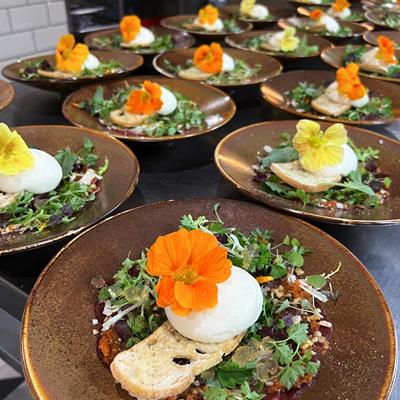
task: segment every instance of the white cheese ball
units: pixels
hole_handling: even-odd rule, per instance
[[[153,32],[149,29],[145,27],[141,27],[138,33],[135,38],[131,41],[128,43],[133,46],[138,46],[147,47],[151,45],[155,40],[155,37]]]
[[[200,21],[198,17],[194,20],[194,24],[199,26],[203,28],[207,31],[214,32],[223,30],[224,26],[222,20],[219,18],[212,24],[205,23],[205,24],[200,23]]]
[[[337,17],[341,19],[346,19],[350,17],[351,16],[351,12],[350,8],[346,8],[341,12],[337,12],[332,8],[331,7],[328,11],[329,14],[335,17]]]
[[[358,166],[358,160],[356,155],[352,148],[347,144],[342,145],[343,151],[343,158],[341,162],[334,166],[325,167],[317,173],[320,176],[326,177],[341,176],[348,176],[351,172],[356,170]]]
[[[319,20],[320,23],[325,25],[327,31],[331,33],[336,33],[340,30],[340,26],[338,22],[335,19],[328,15],[323,15]]]
[[[177,100],[175,96],[171,91],[166,88],[162,86],[161,87],[161,96],[162,106],[158,113],[162,115],[168,115],[172,113],[176,110],[177,106]]]
[[[192,340],[208,343],[216,343],[225,341],[243,332],[256,322],[261,314],[263,302],[263,295],[260,286],[254,277],[241,268],[236,267],[232,267],[232,272],[230,278],[218,285],[218,303],[214,308],[199,312],[193,312],[186,316],[180,316],[176,314],[169,308],[166,309],[166,314],[169,321],[176,330],[184,336]]]
[[[363,107],[369,103],[370,99],[368,94],[367,92],[364,96],[359,99],[353,100],[351,101],[351,105],[354,107],[358,108]]]
[[[224,72],[228,72],[233,71],[235,67],[235,63],[233,58],[229,55],[225,53],[223,53],[222,60],[222,71]]]
[[[30,149],[35,159],[35,164],[31,169],[12,176],[4,175],[0,174],[0,191],[7,193],[16,193],[24,190],[29,191],[35,194],[42,194],[47,193],[55,189],[61,181],[62,177],[62,168],[55,158],[49,154],[43,151],[35,149]]]
[[[255,4],[249,13],[249,16],[254,19],[264,19],[268,17],[269,15],[269,11],[267,7],[263,5],[259,4]]]
[[[99,67],[100,63],[100,62],[97,57],[90,53],[89,53],[88,57],[87,57],[82,66],[82,70],[85,69],[93,70]]]

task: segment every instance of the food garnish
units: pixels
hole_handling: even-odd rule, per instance
[[[110,367],[114,377],[131,394],[155,399],[178,395],[185,400],[197,395],[207,399],[260,399],[311,385],[318,373],[321,355],[329,349],[332,325],[323,315],[322,305],[332,299],[338,300],[338,293],[333,290],[332,279],[340,270],[340,264],[333,267],[331,272],[305,276],[307,250],[297,239],[287,236],[275,244],[270,231],[257,228],[248,235],[235,227],[227,227],[219,216],[217,203],[214,208],[216,220],[209,220],[203,216],[196,218],[186,214],[181,218],[179,230],[162,237],[148,250],[144,250],[137,261],[125,260],[122,269],[115,274],[112,282],[107,284],[100,276],[92,281],[98,292],[94,333],[98,338],[97,345],[101,362]],[[230,265],[251,277],[262,293],[262,311],[258,319],[243,334],[220,343],[221,348],[209,342],[190,340],[177,333],[166,319],[163,308],[157,307],[160,283],[150,273],[157,264],[157,275],[164,275],[190,292],[188,287],[194,284],[196,270],[185,270],[187,263],[203,271],[202,264],[207,258],[208,250],[217,257],[206,264],[207,275],[214,269],[219,273],[225,271],[218,280],[229,282]],[[161,300],[162,306],[175,302],[177,290],[173,290]],[[192,311],[188,316],[181,317],[189,326],[192,317],[212,312],[205,309],[199,312]],[[160,372],[157,376],[146,373],[146,364]],[[198,300],[199,296],[185,296],[187,301]],[[156,346],[156,356],[149,350],[149,346]],[[130,371],[138,371],[127,375],[126,368],[129,364]],[[219,297],[222,283],[217,285]],[[194,237],[201,237],[199,246]],[[137,364],[142,358],[148,360],[144,363]],[[172,375],[181,377],[176,382]],[[192,330],[200,327],[194,323]],[[169,253],[165,263],[163,257]]]
[[[0,234],[21,233],[28,231],[39,233],[50,227],[71,222],[77,213],[82,210],[87,203],[95,200],[96,193],[100,191],[100,182],[109,165],[106,158],[103,165],[96,168],[98,157],[93,151],[94,146],[88,138],[83,138],[83,147],[80,152],[74,153],[68,148],[59,150],[54,157],[43,151],[35,149],[29,149],[16,131],[11,132],[5,124],[0,124]]]
[[[254,167],[255,174],[254,181],[259,182],[262,190],[272,195],[290,199],[296,199],[307,205],[338,210],[352,209],[361,211],[371,207],[379,207],[390,195],[391,178],[379,169],[379,150],[370,148],[358,148],[347,136],[347,132],[343,124],[332,124],[324,133],[317,122],[308,120],[300,120],[296,128],[296,134],[292,138],[286,133],[281,134],[284,140],[275,148],[266,147],[258,156],[259,163]]]
[[[242,0],[239,7],[240,11],[240,16],[262,21],[268,21],[273,19],[274,17],[270,14],[269,10],[266,5],[260,4],[256,4],[256,0]]]

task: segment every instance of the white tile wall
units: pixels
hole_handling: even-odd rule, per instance
[[[61,35],[68,32],[67,23],[67,19],[64,0],[0,0],[0,64],[4,65],[6,62],[38,53],[54,50],[56,43]]]

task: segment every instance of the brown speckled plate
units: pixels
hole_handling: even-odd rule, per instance
[[[106,81],[105,80],[122,78],[128,75],[137,69],[143,64],[144,60],[142,56],[135,54],[130,54],[119,51],[94,50],[90,52],[97,57],[101,61],[108,61],[112,59],[120,62],[122,65],[121,71],[110,73],[92,78],[55,79],[46,78],[38,79],[26,79],[20,76],[19,70],[24,67],[24,62],[34,62],[42,60],[47,60],[54,68],[55,64],[55,57],[54,53],[20,60],[3,68],[2,73],[8,79],[45,90],[54,91],[63,94],[70,93],[75,90],[90,83]]]
[[[74,235],[103,218],[114,210],[132,194],[137,184],[139,175],[139,165],[135,156],[128,147],[119,141],[108,135],[84,129],[69,126],[47,125],[39,125],[37,126],[23,126],[15,128],[21,135],[29,146],[43,150],[55,156],[58,150],[69,146],[72,151],[78,151],[82,148],[84,136],[88,138],[94,143],[94,152],[100,156],[99,165],[104,162],[106,156],[109,160],[109,167],[100,185],[101,190],[96,196],[96,200],[90,203],[76,215],[76,219],[68,224],[61,224],[45,230],[39,234],[28,232],[22,234],[0,235],[0,256],[7,254],[34,249]]]
[[[15,95],[15,91],[12,85],[6,81],[0,80],[0,111],[7,107],[12,101],[14,99]]]
[[[337,18],[337,19],[350,22],[360,22],[365,21],[364,11],[363,9],[359,7],[354,7],[352,4],[351,9],[352,14],[347,18]],[[297,8],[298,15],[299,14],[303,16],[308,17],[313,10],[320,8],[325,12],[329,9],[327,7],[315,6],[308,6],[304,5]]]
[[[306,5],[326,7],[330,6],[335,2],[332,0],[324,0],[320,1],[312,0],[287,0],[288,2],[298,4],[302,4]]]
[[[211,85],[218,87],[225,88],[256,84],[263,82],[272,77],[277,75],[282,71],[283,67],[276,59],[265,54],[256,53],[240,49],[223,48],[224,52],[229,55],[235,60],[242,60],[246,62],[249,67],[260,67],[256,74],[255,74],[244,81],[236,82],[229,84],[218,84],[208,83]],[[192,60],[195,49],[191,48],[163,53],[153,59],[153,65],[156,70],[167,77],[178,78],[177,73],[169,71],[165,64],[166,62],[175,67],[178,66],[184,66],[186,62]]]
[[[346,48],[345,46],[340,46],[327,49],[324,50],[321,55],[322,60],[331,66],[335,68],[339,68],[343,66],[342,58]],[[366,71],[360,68],[359,73],[360,76],[364,76],[369,77],[373,79],[377,79],[391,82],[400,83],[400,78],[394,78],[379,74]],[[396,57],[400,59],[400,50],[396,50]],[[354,50],[365,46],[353,46]],[[367,46],[367,48],[372,49],[372,47]]]
[[[375,46],[376,46],[378,45],[377,38],[382,35],[387,37],[391,40],[395,42],[397,46],[397,48],[400,48],[400,32],[391,30],[389,31],[369,31],[364,33],[363,35],[363,39],[367,42]]]
[[[385,20],[385,18],[392,16],[397,16],[400,18],[400,12],[393,11],[377,10],[373,10],[371,11],[367,11],[365,15],[368,21],[372,22],[373,24],[379,26],[377,27],[382,27],[396,30],[400,30],[400,19],[399,20],[397,27],[393,27],[389,26]]]
[[[225,200],[196,200],[163,202],[130,210],[109,219],[88,230],[70,243],[53,259],[40,276],[29,297],[22,322],[21,336],[22,358],[26,378],[35,399],[46,400],[108,400],[129,399],[129,395],[117,385],[109,372],[96,357],[96,339],[92,332],[93,307],[95,300],[95,290],[89,285],[92,278],[100,273],[106,280],[112,277],[128,254],[133,258],[139,257],[142,249],[151,245],[158,236],[176,230],[181,216],[189,213],[195,217],[202,215],[213,219],[212,207],[218,201],[220,205],[219,213],[228,226],[238,227],[247,233],[257,227],[272,230],[275,243],[280,243],[287,234],[300,240],[302,244],[313,251],[305,258],[307,275],[331,271],[341,262],[343,267],[334,279],[334,287],[341,292],[337,304],[332,302],[323,307],[328,319],[333,323],[332,347],[323,359],[315,385],[302,391],[297,400],[386,400],[391,388],[395,366],[395,338],[393,322],[390,312],[380,289],[363,264],[342,245],[322,231],[304,222],[254,204]]]
[[[273,34],[280,31],[274,30],[260,30],[243,33],[239,35],[232,36],[225,39],[226,43],[233,47],[238,48],[249,51],[258,53],[262,53],[282,59],[298,60],[319,56],[322,50],[328,47],[332,47],[334,45],[327,40],[321,37],[316,36],[303,33],[296,34],[300,38],[306,37],[307,43],[310,46],[318,46],[318,50],[313,53],[306,55],[301,55],[295,52],[280,52],[271,50],[263,49],[258,50],[247,47],[248,40],[259,37],[263,35],[269,34]]]
[[[384,173],[390,176],[393,180],[390,190],[390,197],[380,208],[370,209],[364,211],[350,210],[331,210],[310,206],[304,206],[301,201],[286,199],[267,193],[260,189],[260,184],[253,181],[254,173],[251,166],[257,164],[257,152],[261,151],[265,145],[274,147],[282,141],[281,134],[286,132],[293,136],[296,131],[297,120],[277,121],[263,122],[238,129],[223,139],[218,145],[215,151],[215,162],[222,175],[236,187],[246,195],[267,205],[300,216],[322,221],[343,224],[400,224],[400,160],[398,156],[400,152],[400,142],[388,138],[370,131],[350,126],[346,127],[349,137],[359,147],[371,147],[380,150],[379,165]],[[321,129],[325,129],[332,124],[321,122]]]
[[[238,32],[234,32],[228,31],[224,29],[220,31],[216,32],[212,32],[200,29],[192,29],[186,28],[182,25],[192,20],[198,15],[178,15],[164,18],[160,21],[160,25],[170,29],[186,32],[191,34],[200,41],[217,41],[222,40],[225,36],[238,34],[243,32],[250,31],[254,26],[250,23],[245,21],[239,20],[235,20],[239,28]],[[222,20],[227,19],[231,19],[231,17],[221,15],[220,17]]]
[[[387,119],[361,120],[353,121],[338,117],[332,117],[321,114],[316,111],[304,112],[299,111],[289,103],[285,93],[293,89],[298,86],[300,82],[306,82],[311,83],[318,87],[323,82],[329,83],[335,81],[336,73],[333,71],[319,71],[307,70],[305,71],[293,71],[284,73],[266,82],[261,85],[261,91],[262,95],[267,102],[287,112],[306,118],[360,125],[373,125],[386,124],[394,122],[400,118],[400,86],[390,82],[385,82],[370,78],[363,77],[361,81],[369,90],[374,96],[391,98],[393,106],[393,117]]]
[[[262,20],[240,15],[239,11],[241,7],[237,4],[234,4],[222,7],[221,6],[221,11],[236,17],[240,20],[252,23],[254,27],[259,28],[273,25],[277,21],[282,18],[287,18],[293,15],[293,10],[286,8],[281,7],[275,3],[267,2],[269,3],[264,3],[257,2],[257,4],[261,4],[266,5],[269,11],[269,15],[267,19]]]
[[[154,76],[142,76],[138,77],[131,77],[122,81],[110,82],[106,82],[102,85],[105,89],[105,98],[113,92],[123,87],[127,84],[133,84],[140,85],[146,78],[161,85],[164,85],[177,92],[186,96],[197,103],[206,116],[207,126],[201,129],[193,129],[184,134],[179,134],[172,136],[150,136],[143,134],[135,134],[123,128],[118,129],[110,128],[100,123],[98,119],[90,115],[86,110],[80,109],[77,105],[81,102],[87,102],[93,97],[99,85],[93,85],[85,87],[70,95],[64,102],[62,111],[65,117],[74,125],[108,133],[118,138],[132,141],[147,142],[159,142],[177,140],[193,137],[213,131],[227,123],[232,118],[236,111],[236,106],[232,99],[219,89],[203,84],[176,79]]]
[[[351,38],[360,36],[369,29],[367,26],[358,23],[352,22],[342,21],[338,21],[339,25],[343,28],[347,27],[352,31],[346,34],[340,35],[334,33],[330,33],[326,31],[313,31],[306,28],[306,23],[310,21],[310,18],[304,18],[294,17],[287,19],[283,19],[278,22],[278,26],[283,29],[287,27],[292,27],[296,28],[300,32],[306,32],[313,35],[325,37],[335,39],[340,39]]]
[[[164,51],[150,50],[146,48],[128,49],[112,44],[108,45],[104,45],[96,41],[96,39],[102,38],[107,38],[112,39],[116,35],[120,35],[120,29],[109,29],[101,31],[94,32],[86,36],[84,41],[90,48],[102,50],[124,51],[124,52],[140,54],[144,56],[158,54]],[[148,27],[154,32],[155,38],[166,35],[170,35],[174,43],[174,49],[190,48],[195,43],[195,39],[190,34],[173,30],[159,26]]]

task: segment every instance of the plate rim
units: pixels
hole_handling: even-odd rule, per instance
[[[145,204],[129,209],[108,217],[99,222],[82,232],[66,244],[55,254],[42,271],[36,281],[28,297],[21,320],[20,339],[20,351],[23,373],[31,393],[37,400],[52,400],[43,393],[38,392],[33,382],[30,372],[34,373],[34,368],[30,365],[31,359],[28,346],[29,344],[28,337],[29,329],[28,322],[30,314],[35,298],[36,293],[47,274],[62,253],[87,233],[115,218],[118,218],[126,214],[137,212],[144,208],[150,208],[153,206],[161,206],[172,203],[176,204],[194,201],[195,199],[186,198],[159,201],[154,203]],[[372,274],[364,264],[346,247],[336,239],[321,229],[306,221],[287,214],[277,213],[299,224],[323,237],[333,245],[339,248],[349,256],[360,271],[365,277],[374,290],[379,301],[385,313],[388,332],[390,339],[390,371],[385,377],[385,381],[382,387],[383,393],[381,392],[375,400],[387,400],[391,394],[395,380],[397,371],[397,363],[398,345],[397,338],[393,316],[391,310],[381,289]],[[218,197],[214,199],[208,198],[200,198],[195,200],[202,201],[207,201],[214,200],[218,202],[249,204],[255,207],[262,207],[258,204],[240,200],[225,199]],[[274,209],[270,212],[276,213]]]
[[[65,113],[67,103],[71,102],[72,97],[77,93],[85,89],[98,87],[98,84],[94,83],[90,85],[86,85],[67,96],[63,102],[61,110],[63,115],[69,123],[76,127],[92,130],[106,134],[120,140],[129,142],[148,143],[159,143],[175,141],[187,139],[213,133],[230,122],[235,115],[237,110],[236,104],[232,97],[217,87],[212,86],[204,83],[196,83],[215,91],[229,99],[230,107],[230,112],[226,120],[222,123],[211,129],[207,129],[199,133],[195,132],[190,134],[182,134],[171,136],[161,136],[157,137],[149,136],[126,136],[118,134],[112,134],[103,130],[99,130],[86,127],[73,121]],[[117,83],[129,80],[141,80],[150,79],[154,80],[159,78],[168,80],[173,79],[179,81],[184,81],[177,78],[172,78],[162,75],[161,76],[155,75],[132,75],[125,78],[116,80],[104,81],[103,86],[108,84]]]
[[[0,84],[5,84],[6,87],[10,89],[11,89],[11,96],[2,104],[0,104],[0,111],[4,110],[6,108],[12,103],[16,96],[16,92],[15,89],[11,83],[5,80],[1,79],[0,80]]]
[[[286,120],[280,120],[264,121],[252,124],[236,129],[224,137],[217,145],[214,152],[214,162],[218,170],[222,177],[242,193],[259,204],[266,206],[270,209],[280,212],[288,213],[293,217],[297,218],[304,217],[310,220],[338,225],[355,226],[390,226],[400,224],[400,217],[392,220],[363,220],[335,217],[320,215],[307,211],[302,211],[275,205],[263,201],[258,198],[250,191],[239,183],[225,171],[221,164],[219,157],[221,153],[221,149],[224,144],[247,129],[265,125],[268,126],[278,122],[289,122],[294,123],[298,121],[292,120],[284,119]],[[367,132],[366,134],[371,134],[382,140],[382,139],[394,143],[400,147],[400,142],[393,139],[367,129],[352,126],[351,128],[362,131]]]
[[[124,143],[109,135],[112,139],[113,143],[121,147],[134,163],[137,170],[136,176],[134,178],[125,194],[123,199],[122,199],[104,215],[98,216],[91,221],[82,225],[75,229],[71,230],[71,229],[50,238],[45,238],[36,242],[30,243],[26,245],[21,245],[7,249],[0,249],[0,260],[2,256],[10,255],[22,252],[34,250],[60,241],[83,232],[96,224],[106,217],[127,201],[129,197],[133,194],[139,182],[140,170],[140,164],[134,152]],[[32,128],[36,129],[50,126],[55,129],[62,128],[66,128],[78,131],[82,134],[85,130],[90,132],[93,134],[101,136],[107,136],[106,134],[91,129],[78,127],[69,125],[55,124],[56,125],[48,124],[42,124],[38,125],[23,125],[13,126],[12,128],[17,130],[21,128]]]

